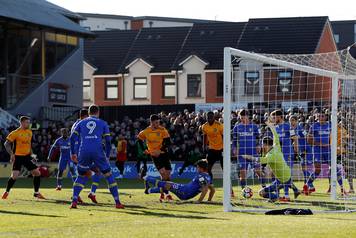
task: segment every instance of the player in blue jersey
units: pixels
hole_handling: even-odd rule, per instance
[[[197,202],[202,202],[209,191],[208,201],[211,201],[215,193],[215,189],[211,182],[211,178],[208,172],[208,162],[205,160],[199,160],[196,164],[198,173],[195,177],[190,183],[186,184],[180,184],[167,181],[162,181],[153,177],[149,176],[145,176],[144,172],[140,175],[145,181],[145,193],[147,194],[156,193],[160,193],[164,191],[169,191],[176,195],[180,200],[188,200],[193,198],[200,194],[201,194]]]
[[[308,142],[313,145],[314,149],[314,172],[310,176],[308,180],[304,186],[303,185],[303,190],[304,194],[308,195],[313,192],[315,192],[315,188],[313,183],[320,173],[322,164],[328,164],[330,168],[331,160],[331,124],[328,120],[328,116],[324,108],[318,115],[318,121],[313,124],[310,128],[308,135]],[[342,177],[342,172],[341,168],[337,165],[337,177],[340,178]],[[342,179],[338,179],[340,186],[342,186]],[[328,191],[330,193],[330,185]],[[330,180],[330,173],[329,178]]]
[[[321,165],[324,163],[330,164],[331,160],[331,148],[330,141],[331,129],[331,125],[328,121],[328,118],[325,112],[325,110],[321,110],[317,117],[318,121],[313,124],[312,125],[309,130],[308,137],[308,142],[313,145],[314,153],[314,170],[309,177],[303,188],[303,192],[307,195],[313,192],[315,192],[315,188],[313,184],[314,180],[318,177],[321,172]]]
[[[261,181],[263,188],[265,185],[264,177],[263,177],[261,169],[255,158],[259,158],[260,148],[258,141],[261,133],[259,127],[255,124],[250,121],[248,111],[245,109],[241,109],[239,113],[240,122],[236,123],[233,129],[233,141],[232,146],[233,152],[233,156],[238,157],[238,160],[240,172],[240,184],[243,189],[246,185],[246,173],[249,166],[254,169]]]
[[[99,185],[100,180],[101,176],[100,171],[96,168],[97,167],[93,164],[91,168],[92,171],[90,175],[89,173],[88,176],[90,176],[92,181],[91,190],[88,195],[88,198],[94,203],[98,203],[96,197],[96,191]],[[88,117],[88,110],[86,109],[81,109],[79,113],[79,119],[74,123],[72,127],[71,132],[72,133],[76,125],[82,120]],[[76,142],[76,147],[79,148],[79,142]]]
[[[308,133],[306,128],[304,124],[298,124],[298,117],[294,115],[289,118],[289,121],[292,129],[297,138],[294,142],[294,152],[298,155],[301,160],[301,164],[304,177],[304,183],[306,184],[310,174],[308,167],[309,166],[313,164],[313,149],[311,145],[307,142],[307,137]]]
[[[58,166],[57,181],[57,185],[56,190],[59,191],[62,189],[62,185],[63,173],[66,169],[67,167],[68,166],[73,182],[75,181],[77,176],[76,169],[74,164],[71,160],[70,149],[70,143],[69,132],[67,128],[63,128],[59,131],[61,132],[61,137],[58,138],[51,147],[48,157],[48,161],[52,158],[55,150],[59,148],[60,154],[59,162]]]
[[[89,117],[80,121],[75,127],[71,136],[71,140],[75,142],[71,144],[72,161],[78,161],[78,173],[79,175],[74,184],[71,208],[77,208],[78,196],[88,180],[87,174],[90,173],[90,170],[93,164],[98,168],[107,180],[110,192],[114,198],[116,204],[116,208],[124,208],[119,199],[118,187],[114,177],[112,174],[111,167],[108,160],[111,148],[111,141],[109,128],[106,122],[98,118],[99,116],[99,107],[95,105],[90,106],[88,111]],[[75,141],[79,141],[79,148],[76,148]],[[105,141],[105,152],[102,144],[103,138]]]
[[[292,141],[296,140],[296,137],[293,130],[292,131],[289,123],[284,121],[284,115],[282,111],[280,110],[276,110],[271,113],[272,122],[274,122],[275,126],[275,128],[279,136],[280,140],[281,147],[284,158],[285,161],[291,170],[292,172],[293,164],[293,159],[292,155],[294,155],[294,150],[292,145]],[[289,194],[289,188],[290,186],[284,186],[284,197],[280,197],[280,201],[286,201],[286,202],[290,201]],[[300,193],[296,186],[295,186],[292,181],[291,186],[292,188],[294,192],[294,197],[297,198],[300,194]]]

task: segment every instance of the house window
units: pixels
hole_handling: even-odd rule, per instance
[[[201,75],[199,74],[189,74],[187,78],[188,80],[188,87],[187,91],[188,93],[188,97],[201,97]]]
[[[278,73],[278,87],[277,92],[285,94],[286,93],[291,93],[292,89],[292,71],[281,71],[279,72]]]
[[[354,24],[354,42],[356,42],[356,24]]]
[[[126,21],[124,22],[125,26],[125,30],[128,30],[128,23],[130,22]]]
[[[222,97],[223,95],[223,86],[224,82],[223,73],[217,73],[217,91],[216,95],[219,97]]]
[[[249,72],[245,72],[244,76],[245,80],[245,95],[259,95],[259,91],[260,85],[259,83],[260,75],[259,71],[247,71]]]
[[[134,99],[146,99],[147,97],[147,78],[134,78]]]
[[[337,44],[341,41],[340,40],[339,34],[334,34],[334,39],[336,44]]]
[[[174,76],[165,76],[163,80],[163,97],[166,98],[174,98],[176,94],[176,85],[175,81],[176,81]]]
[[[91,98],[91,93],[90,95],[91,87],[91,83],[90,79],[84,79],[83,82],[83,99],[87,101],[89,101]]]
[[[114,99],[118,99],[118,81],[116,80],[106,80],[105,84],[106,94],[106,99],[112,100]]]

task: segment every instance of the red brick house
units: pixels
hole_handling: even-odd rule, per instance
[[[188,27],[142,28],[138,31],[124,31],[98,32],[98,36],[95,42],[85,42],[85,57],[87,64],[92,66],[88,74],[92,71],[92,101],[99,105],[143,105],[223,103],[223,48],[227,46],[258,53],[289,54],[310,54],[336,51],[336,46],[328,17],[303,17],[295,18],[252,19],[245,23],[201,23]],[[278,69],[255,62],[240,62],[234,80],[236,86],[234,94],[239,95],[237,100],[244,103],[268,101],[310,101],[314,100],[329,101],[331,83],[329,79],[321,81],[321,77],[314,77],[305,73]]]

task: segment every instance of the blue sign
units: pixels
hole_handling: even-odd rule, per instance
[[[186,168],[180,177],[178,173],[180,169],[183,165],[183,162],[171,162],[172,169],[171,176],[172,179],[180,178],[183,179],[193,179],[196,175],[197,171],[195,166],[190,166]],[[123,178],[128,179],[135,179],[139,178],[139,174],[137,172],[136,163],[134,162],[126,162],[124,168],[124,173]],[[153,163],[148,162],[147,165],[147,173],[149,176],[160,177],[159,173]],[[118,169],[115,164],[115,162],[111,161],[110,163],[111,165],[113,174],[115,178],[121,177]],[[67,177],[70,178],[70,174],[68,172]]]

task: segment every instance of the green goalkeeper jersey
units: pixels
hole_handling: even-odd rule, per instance
[[[291,171],[284,159],[283,152],[282,154],[280,143],[279,136],[274,127],[270,128],[273,134],[273,148],[263,157],[261,159],[260,163],[262,164],[266,164],[269,166],[273,173],[276,179],[283,183],[287,182],[291,177]]]

